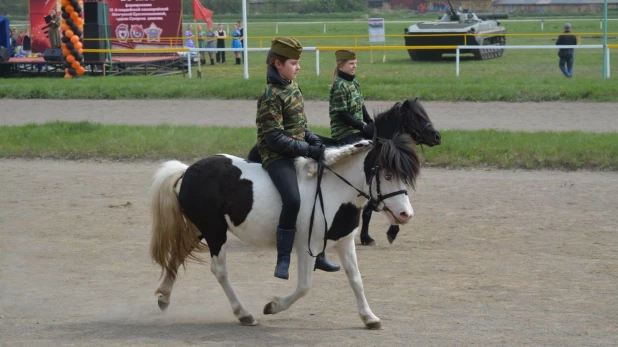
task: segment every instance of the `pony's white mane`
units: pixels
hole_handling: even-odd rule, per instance
[[[325,165],[332,166],[341,160],[351,156],[370,147],[372,145],[372,141],[368,140],[362,140],[353,144],[338,147],[328,148],[325,151]],[[313,177],[318,171],[318,164],[314,159],[298,158],[296,162],[297,169],[301,169],[305,168],[309,177]]]

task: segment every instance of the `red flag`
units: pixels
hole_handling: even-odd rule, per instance
[[[202,6],[199,0],[193,0],[194,19],[197,20],[203,20],[207,23],[208,27],[212,27],[213,23],[212,21],[212,17],[213,11],[210,10]]]

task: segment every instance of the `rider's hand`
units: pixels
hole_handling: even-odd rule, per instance
[[[372,140],[375,129],[375,123],[372,122],[365,125],[363,128],[364,137]]]
[[[322,159],[324,150],[324,146],[320,146],[310,145],[307,151],[307,156],[317,161],[318,163]]]

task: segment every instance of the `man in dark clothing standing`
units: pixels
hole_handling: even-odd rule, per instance
[[[218,24],[218,29],[216,32],[217,38],[216,43],[216,47],[219,48],[225,48],[225,40],[227,37],[226,33],[223,29],[223,25],[222,24]],[[216,59],[217,63],[226,63],[225,52],[226,51],[220,51],[218,50],[216,54]]]
[[[559,50],[558,55],[560,59],[559,62],[559,67],[563,74],[567,77],[572,77],[573,73],[574,52],[574,48],[563,48]],[[556,42],[556,45],[577,45],[578,41],[576,36],[571,34],[571,25],[567,22],[564,26],[564,33],[560,35]]]

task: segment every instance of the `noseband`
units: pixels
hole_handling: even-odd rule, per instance
[[[420,144],[420,140],[422,137],[422,135],[421,134],[425,132],[428,128],[432,126],[432,123],[428,122],[430,123],[426,123],[422,130],[420,132],[415,129],[414,127],[410,127],[409,132],[413,135],[412,138],[415,144],[418,145]]]

